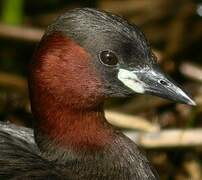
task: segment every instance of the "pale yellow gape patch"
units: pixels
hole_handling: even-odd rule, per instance
[[[144,87],[144,82],[141,81],[133,71],[129,71],[124,69],[119,69],[118,76],[118,78],[123,84],[137,93],[143,94],[145,92]]]

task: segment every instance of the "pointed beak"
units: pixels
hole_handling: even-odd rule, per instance
[[[126,86],[132,90],[137,93],[145,94],[149,94],[161,97],[172,100],[178,102],[195,106],[196,104],[188,94],[173,80],[169,77],[163,73],[157,65],[153,66],[155,67],[149,68],[144,68],[140,70],[136,69],[137,70],[133,70],[119,69],[118,75],[118,79]]]

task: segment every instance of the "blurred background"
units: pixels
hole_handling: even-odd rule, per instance
[[[70,9],[77,7],[94,7],[106,10],[120,15],[128,19],[130,22],[138,25],[146,35],[155,53],[162,68],[187,89],[193,96],[197,104],[195,107],[174,103],[160,98],[148,96],[138,96],[128,99],[124,99],[112,100],[106,103],[106,115],[110,123],[120,129],[141,146],[160,175],[161,179],[192,180],[198,180],[202,179],[202,0],[92,0],[34,0],[0,0],[0,120],[25,126],[32,127],[32,116],[30,110],[26,77],[28,70],[27,65],[33,54],[34,50],[42,35],[44,30],[49,23],[60,14]]]

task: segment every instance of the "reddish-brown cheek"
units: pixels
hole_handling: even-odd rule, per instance
[[[37,122],[36,129],[42,134],[52,141],[57,141],[60,146],[70,146],[77,150],[82,147],[86,148],[88,147],[92,149],[103,146],[109,142],[111,138],[111,133],[106,126],[105,120],[100,105],[103,101],[103,85],[96,70],[93,65],[91,57],[86,50],[70,39],[59,33],[54,33],[44,38],[40,44],[33,58],[31,65],[29,83],[32,108],[33,113]]]
[[[69,105],[78,107],[81,105],[85,105],[85,107],[93,105],[93,103],[99,103],[103,94],[103,88],[102,83],[93,65],[92,60],[90,55],[87,51],[72,40],[63,35],[59,33],[54,33],[44,38],[39,47],[34,59],[37,59],[36,65],[37,67],[31,69],[38,71],[33,73],[37,76],[33,78],[40,81],[35,83],[40,85],[39,89],[46,91],[46,93],[49,93],[58,98],[58,102],[62,101],[72,103]]]

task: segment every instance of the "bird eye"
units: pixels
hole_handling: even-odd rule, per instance
[[[99,57],[101,62],[106,65],[110,66],[114,66],[118,64],[118,59],[116,55],[111,51],[103,51],[101,52]]]

